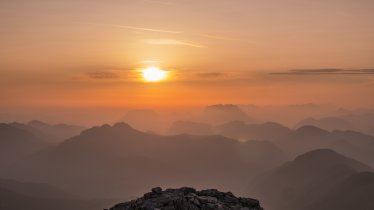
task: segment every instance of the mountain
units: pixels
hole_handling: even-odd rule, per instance
[[[307,208],[307,210],[315,210],[313,209],[326,210],[336,209],[343,210],[349,210],[354,209],[369,210],[374,209],[374,203],[373,199],[374,191],[374,173],[370,172],[361,172],[353,175],[344,180],[331,189],[324,197],[314,204]]]
[[[278,148],[287,154],[294,157],[311,150],[327,148],[333,149],[342,154],[356,159],[374,167],[374,137],[359,132],[347,130],[343,131],[335,130],[330,132],[315,126],[307,125],[294,130],[292,130],[278,123],[270,122],[259,124],[250,124],[240,121],[234,121],[219,125],[213,127],[213,133],[221,135],[241,141],[255,140],[258,141],[268,141],[274,144]]]
[[[209,124],[196,122],[186,121],[175,121],[171,126],[168,131],[168,134],[174,135],[181,134],[204,135],[209,135],[213,133],[213,127]]]
[[[303,120],[296,124],[296,128],[306,125],[311,125],[319,127],[323,129],[331,131],[336,130],[352,130],[374,136],[374,114],[370,112],[363,112],[359,110],[355,111],[343,112],[336,113],[335,117],[313,118],[308,118]]]
[[[48,146],[48,144],[35,136],[31,133],[25,130],[19,129],[14,127],[7,124],[2,123],[0,126],[0,167],[4,167],[4,166],[13,162],[42,149]]]
[[[332,113],[340,108],[331,105],[319,104],[312,104],[299,104],[280,106],[264,106],[244,105],[240,105],[240,108],[244,111],[249,115],[257,119],[261,119],[263,121],[267,121],[276,122],[280,123],[289,127],[294,126],[298,122],[304,119],[312,117],[317,118],[321,118],[331,116],[331,112]]]
[[[355,160],[339,154],[332,150],[326,149],[320,149],[311,151],[299,156],[294,160],[283,165],[271,171],[257,179],[251,190],[251,194],[262,200],[265,205],[265,208],[277,210],[296,209],[307,209],[308,206],[313,205],[325,197],[324,195],[341,182],[356,173],[373,170],[371,168]],[[333,209],[340,209],[338,208],[330,208]]]
[[[272,142],[277,147],[290,156],[296,156],[311,150],[329,148],[347,156],[357,159],[371,166],[374,166],[374,137],[363,133],[348,130],[344,131],[335,130],[331,132],[315,126],[307,125],[294,130],[292,130],[282,125],[271,122],[260,124],[249,124],[238,121],[234,121],[213,127],[214,133],[218,134],[241,141],[255,140]]]
[[[247,210],[263,210],[258,200],[250,198],[239,198],[235,196],[230,192],[225,193],[214,189],[204,190],[198,191],[192,188],[186,187],[175,189],[167,189],[163,191],[160,187],[152,188],[152,192],[147,193],[142,197],[132,201],[118,204],[109,209],[112,210],[120,210],[157,209],[168,209],[172,210],[176,209],[181,210],[214,210],[218,209]]]
[[[216,125],[221,124],[232,121],[236,121],[253,122],[251,123],[256,122],[256,120],[250,117],[237,106],[232,104],[220,104],[218,105],[214,105],[206,107],[201,116],[199,121],[207,123]]]
[[[374,137],[361,133],[353,131],[336,131],[330,132],[319,128],[314,126],[305,126],[293,131],[287,135],[279,139],[274,142],[278,147],[289,154],[298,155],[306,152],[311,150],[318,149],[329,148],[335,150],[340,153],[358,160],[363,162],[371,166],[374,166]]]
[[[203,187],[216,186],[222,189],[231,189],[239,192],[245,190],[245,184],[249,177],[260,171],[264,171],[275,166],[288,159],[287,156],[267,142],[256,143],[248,142],[243,143],[219,135],[201,136],[187,135],[165,136],[142,132],[134,129],[125,123],[119,123],[112,126],[106,125],[89,129],[55,147],[51,148],[23,161],[18,162],[7,170],[4,176],[22,180],[37,182],[45,182],[59,187],[69,192],[92,197],[110,196],[108,197],[130,196],[143,191],[148,187],[156,185],[170,186],[183,185]],[[268,160],[268,156],[277,161]]]
[[[287,135],[277,140],[277,141],[283,150],[295,155],[301,154],[314,149],[329,148],[330,143],[336,139],[331,133],[327,131],[314,126],[304,126],[300,128],[291,132]]]
[[[291,131],[290,129],[284,126],[277,123],[269,122],[261,124],[248,124],[244,122],[240,121],[229,122],[221,125],[219,125],[214,128],[216,133],[221,135],[240,140],[260,140],[275,141],[290,133]]]
[[[81,126],[62,124],[58,124],[52,125],[39,121],[35,120],[26,124],[18,123],[12,123],[8,125],[10,125],[17,128],[25,130],[33,134],[39,138],[42,139],[47,142],[53,142],[51,143],[61,142],[69,138],[81,134],[79,133],[86,129],[85,128]]]
[[[340,117],[345,120],[349,122],[354,125],[355,125],[357,131],[361,132],[374,136],[374,115],[373,111],[369,112],[356,112],[349,114],[341,116]]]
[[[297,128],[309,125],[315,126],[329,131],[340,130],[355,130],[355,126],[349,122],[346,121],[346,120],[336,117],[327,117],[325,118],[316,119],[312,118],[308,118],[301,121],[295,126]]]
[[[95,209],[99,210],[103,208],[113,201],[97,200],[85,200],[77,198],[62,191],[56,188],[45,184],[37,183],[31,183],[19,182],[12,180],[0,180],[0,209],[13,210],[22,210],[26,209],[31,210],[48,210],[52,209],[57,210],[90,210]]]

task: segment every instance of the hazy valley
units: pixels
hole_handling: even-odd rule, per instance
[[[317,207],[323,209],[348,209],[359,204],[361,209],[370,209],[374,203],[370,199],[349,196],[351,191],[367,195],[374,190],[372,185],[367,185],[374,178],[371,172],[374,164],[374,137],[354,130],[325,130],[314,125],[304,125],[290,128],[276,122],[262,122],[258,117],[255,121],[237,105],[215,105],[207,108],[193,119],[173,119],[165,130],[137,130],[126,121],[110,125],[106,124],[85,129],[83,127],[66,125],[51,125],[35,121],[26,124],[16,123],[0,124],[2,156],[1,169],[2,179],[0,187],[3,195],[3,205],[10,209],[23,209],[22,205],[16,200],[24,200],[23,204],[36,209],[49,209],[58,204],[59,208],[78,209],[98,209],[108,207],[117,202],[131,199],[156,186],[167,188],[177,188],[181,186],[191,186],[200,189],[216,188],[225,191],[231,191],[236,194],[259,199],[265,209],[313,209]],[[147,119],[143,112],[137,111],[137,116],[133,115],[130,121]],[[146,127],[155,126],[165,122],[154,119]],[[348,196],[343,206],[339,197]],[[65,135],[66,140],[58,140]],[[369,182],[360,181],[361,177]]]

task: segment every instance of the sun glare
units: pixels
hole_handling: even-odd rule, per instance
[[[158,67],[149,67],[144,69],[143,68],[142,73],[143,79],[148,82],[158,82],[163,80],[166,79],[167,76],[167,72],[163,70],[162,70]]]

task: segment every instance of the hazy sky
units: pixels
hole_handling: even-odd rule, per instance
[[[0,0],[0,98],[2,111],[16,107],[94,107],[98,106],[119,107],[135,107],[196,106],[217,103],[285,104],[290,103],[331,103],[344,106],[374,106],[374,0],[140,0]],[[170,73],[170,78],[165,82],[149,84],[141,80],[138,70],[150,65],[156,65]]]

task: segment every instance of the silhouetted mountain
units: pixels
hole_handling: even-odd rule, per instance
[[[357,161],[339,154],[331,150],[325,149],[321,149],[308,152],[299,156],[295,160],[267,173],[256,180],[256,183],[252,189],[251,193],[262,200],[266,208],[277,210],[296,209],[307,209],[307,207],[314,204],[324,198],[326,193],[342,181],[351,176],[359,172],[367,171],[371,170],[371,168]]]
[[[295,157],[308,151],[316,149],[330,148],[350,157],[357,159],[371,166],[374,166],[374,137],[361,133],[353,131],[340,131],[336,130],[331,132],[311,125],[303,126],[295,130],[292,130],[279,124],[270,122],[262,124],[248,124],[239,121],[235,121],[214,127],[214,133],[218,134],[241,141],[254,140],[263,140],[270,141],[287,154]]]
[[[297,123],[304,119],[313,117],[314,118],[321,118],[331,116],[331,113],[337,110],[339,108],[331,105],[317,104],[308,103],[310,104],[300,104],[280,106],[264,106],[244,105],[240,105],[240,108],[244,111],[249,115],[257,119],[261,119],[263,121],[269,121],[276,122],[280,123],[289,127],[293,126]]]
[[[365,112],[362,113],[360,112],[356,113],[352,113],[347,115],[339,116],[343,119],[349,122],[355,126],[355,130],[374,136],[374,114],[373,112],[369,113]]]
[[[291,132],[290,129],[282,125],[276,123],[270,122],[265,123],[261,124],[247,124],[243,122],[239,121],[235,121],[220,125],[215,127],[215,132],[221,135],[241,140],[260,140],[275,141],[285,136]]]
[[[372,113],[362,112],[359,110],[355,111],[343,111],[336,113],[335,117],[330,117],[320,118],[316,119],[312,118],[305,119],[297,123],[296,127],[307,125],[311,125],[319,127],[323,129],[331,131],[336,130],[352,130],[367,134],[374,136],[374,114]]]
[[[138,131],[123,123],[112,126],[106,125],[89,129],[57,146],[24,161],[20,162],[7,170],[6,176],[22,180],[50,183],[70,192],[90,196],[130,196],[142,191],[146,188],[157,184],[165,186],[187,185],[202,187],[216,186],[221,188],[239,191],[244,190],[246,181],[257,172],[269,169],[286,160],[286,156],[276,148],[266,142],[258,143],[247,142],[241,143],[235,140],[220,136],[195,136],[191,135],[163,136]]]
[[[311,150],[327,148],[333,149],[343,154],[361,161],[374,167],[374,137],[362,133],[346,130],[348,131],[340,131],[336,130],[331,132],[312,125],[303,126],[295,130],[292,130],[282,125],[271,122],[260,124],[250,124],[240,121],[234,121],[212,127],[213,133],[236,139],[240,141],[256,140],[259,141],[270,141],[277,147],[291,156],[296,156]],[[178,128],[186,133],[191,132],[197,132],[200,128],[208,132],[207,127],[198,123],[182,123]]]
[[[57,210],[91,210],[95,209],[99,210],[103,208],[113,201],[97,200],[85,200],[76,198],[71,195],[67,194],[60,190],[54,187],[45,184],[33,183],[26,183],[9,180],[0,180],[0,209],[9,210],[22,210],[26,209],[31,210],[48,210],[52,209]]]
[[[62,142],[62,141],[74,136],[79,135],[81,131],[82,131],[86,128],[79,126],[74,125],[60,124],[52,125],[39,121],[35,120],[26,124],[18,123],[12,123],[8,125],[10,125],[17,128],[25,130],[33,134],[39,138],[45,140],[43,141],[52,142]]]
[[[0,124],[0,167],[2,167],[37,151],[38,151],[47,146],[47,143],[43,142],[43,141],[27,131],[20,129],[14,127],[7,124]]]
[[[202,135],[209,135],[213,133],[213,129],[211,125],[210,124],[194,122],[186,121],[177,121],[172,124],[168,131],[168,134],[176,135],[177,134],[183,134]]]
[[[219,209],[223,210],[227,209],[236,210],[263,210],[258,200],[250,198],[240,198],[236,197],[230,192],[224,193],[214,189],[198,191],[192,188],[185,187],[178,189],[168,189],[164,191],[159,187],[152,189],[152,192],[147,193],[141,198],[129,202],[117,204],[109,210],[136,210],[141,209],[150,210],[159,209],[182,210],[215,210]]]
[[[347,156],[352,157],[365,163],[373,167],[374,165],[374,137],[363,134],[358,132],[350,131],[335,131],[331,133],[334,135],[337,140],[332,143],[330,147],[331,148]]]
[[[342,154],[356,159],[372,166],[374,166],[374,137],[363,134],[358,132],[350,131],[337,131],[329,132],[325,130],[318,128],[314,126],[303,126],[278,140],[274,142],[280,148],[290,154],[298,155],[311,150],[315,149],[328,148],[333,149]]]
[[[327,118],[323,118],[317,119],[311,118],[305,119],[299,122],[295,127],[297,128],[309,125],[315,126],[329,131],[338,130],[355,130],[355,126],[348,122],[343,119],[335,117],[325,117]]]
[[[374,209],[374,202],[373,198],[374,192],[374,173],[368,172],[361,172],[363,173],[358,173],[351,176],[339,183],[327,192],[326,195],[317,202],[316,202],[306,209],[308,210],[312,210],[316,209],[321,210],[330,210],[334,209],[345,210],[357,209],[364,210],[369,210]]]
[[[314,126],[304,126],[292,132],[280,139],[278,142],[282,149],[290,153],[297,154],[297,155],[315,149],[325,148],[329,148],[330,142],[336,139],[332,136],[330,132],[327,131]]]
[[[202,114],[200,121],[216,125],[232,121],[236,121],[253,122],[257,121],[246,114],[246,113],[241,110],[238,106],[230,104],[222,105],[224,104],[220,104],[218,105],[214,105],[206,107]]]
[[[283,164],[286,160],[290,160],[291,158],[284,152],[272,143],[268,141],[256,141],[252,140],[239,144],[241,146],[236,150],[238,151],[240,156],[245,158],[246,159],[251,160],[252,164],[258,166],[256,167],[265,170],[271,166],[277,166]]]

